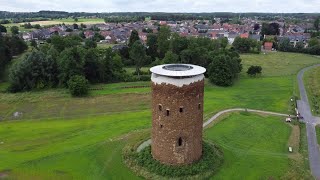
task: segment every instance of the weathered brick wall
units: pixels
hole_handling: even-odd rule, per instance
[[[165,164],[178,165],[189,164],[200,159],[202,154],[202,141],[203,107],[204,84],[204,80],[202,80],[183,87],[178,87],[173,85],[163,84],[159,85],[159,84],[152,83],[152,140],[152,154],[154,158]],[[169,110],[169,114],[167,117],[167,110]],[[181,107],[183,112],[179,112]],[[179,146],[179,138],[181,138],[180,144]]]

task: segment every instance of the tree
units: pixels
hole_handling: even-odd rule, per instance
[[[71,32],[74,31],[70,28],[67,28],[66,31],[67,32]]]
[[[158,44],[159,54],[160,58],[163,58],[164,57],[166,52],[169,50],[170,44],[169,37],[170,39],[171,33],[169,27],[165,26],[161,26],[158,34]]]
[[[91,39],[87,39],[86,41],[85,39],[85,46],[84,47],[88,49],[91,48],[96,48],[97,47],[97,43]]]
[[[49,39],[51,39],[51,43],[55,49],[59,52],[61,52],[65,49],[66,45],[65,47],[65,42],[63,38],[63,37],[56,35],[53,36]]]
[[[255,31],[259,29],[260,29],[260,24],[256,24],[258,23],[254,24],[254,29]]]
[[[184,50],[188,48],[188,39],[184,37],[180,37],[179,34],[175,33],[172,36],[172,37],[170,41],[170,48],[172,52],[178,55]]]
[[[279,27],[280,27],[278,23],[273,23],[267,24],[269,23],[263,23],[262,26],[261,32],[262,36],[265,35],[278,35],[280,34],[280,30]]]
[[[179,59],[179,56],[171,51],[168,51],[165,55],[164,60],[163,58],[163,63],[167,64],[171,64],[178,63]]]
[[[233,84],[233,81],[241,71],[242,67],[241,62],[241,60],[236,53],[231,52],[227,51],[221,51],[218,56],[213,57],[212,61],[209,66],[208,71],[209,78],[211,82],[219,86],[229,86]]]
[[[123,74],[126,72],[123,70],[123,66],[121,57],[117,54],[112,51],[112,48],[107,48],[104,52],[103,57],[101,62],[102,64],[99,70],[101,74],[101,78],[103,82],[116,82],[123,79]]]
[[[157,56],[158,58],[158,54],[157,50],[158,52],[157,39],[157,35],[155,34],[148,34],[147,37],[147,44],[146,42],[147,48],[147,52],[146,52],[148,56],[150,56],[154,61]]]
[[[308,47],[311,47],[316,46],[320,44],[320,41],[316,38],[311,38],[308,43]]]
[[[281,51],[288,52],[292,51],[293,47],[294,46],[290,43],[290,39],[288,38],[284,38],[280,40],[279,43],[279,50]]]
[[[68,87],[72,96],[78,96],[76,97],[84,96],[88,94],[89,86],[88,80],[83,76],[77,75],[73,75],[68,82]]]
[[[314,26],[317,31],[319,31],[320,27],[320,16],[319,18],[318,16],[314,22]]]
[[[14,64],[10,71],[9,78],[10,86],[9,90],[12,92],[24,91],[34,89],[36,88],[39,89],[52,86],[56,82],[52,82],[56,79],[56,74],[53,73],[56,72],[56,68],[54,59],[50,57],[46,57],[46,55],[39,51],[33,51],[28,55],[21,60]]]
[[[128,46],[131,48],[135,42],[140,40],[138,32],[136,30],[132,30],[131,35],[129,39],[129,40]]]
[[[9,47],[11,55],[15,56],[20,54],[25,51],[28,47],[24,40],[18,36],[16,35],[12,35],[14,36],[5,36],[4,39],[7,46]]]
[[[304,47],[304,43],[300,41],[301,42],[297,42],[295,48],[297,52],[301,52],[302,51]]]
[[[74,23],[73,25],[73,29],[79,29],[79,28],[78,24]]]
[[[78,22],[78,18],[76,16],[74,19],[75,22]]]
[[[37,43],[33,38],[30,42],[30,45],[35,48],[37,49]]]
[[[96,83],[101,81],[101,78],[99,69],[102,64],[100,63],[99,59],[99,55],[98,50],[94,48],[91,48],[87,50],[84,57],[84,74],[87,80],[88,78],[89,82]]]
[[[260,66],[253,66],[253,65],[249,67],[247,71],[247,74],[251,76],[255,76],[259,74],[259,76],[262,72],[262,67]]]
[[[84,59],[84,52],[83,48],[77,47],[71,47],[73,48],[68,48],[61,52],[58,61],[59,77],[60,85],[67,85],[67,83],[72,76],[77,75],[83,75]]]
[[[138,75],[138,76],[140,75],[140,71],[141,67],[145,64],[146,58],[146,52],[144,46],[138,41],[136,41],[132,46],[129,51],[130,57],[133,61],[135,66],[136,66],[136,72]]]
[[[250,39],[246,38],[236,37],[232,45],[233,45],[234,49],[237,50],[242,53],[248,53],[250,51],[251,45]]]
[[[5,67],[10,61],[12,57],[11,58],[11,53],[9,47],[6,43],[3,36],[2,36],[0,32],[0,76],[1,78],[1,73],[2,73]]]
[[[7,31],[6,27],[0,24],[0,33],[6,33]]]
[[[16,35],[19,34],[19,28],[16,26],[12,26],[10,30],[11,30],[12,34]]]

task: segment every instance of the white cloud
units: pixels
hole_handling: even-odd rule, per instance
[[[142,11],[147,12],[269,12],[284,13],[289,12],[293,13],[302,12],[319,12],[320,4],[320,0],[255,0],[251,1],[245,0],[172,0],[168,1],[164,0],[92,0],[88,1],[70,0],[1,0],[0,5],[0,11],[28,11],[51,10],[55,10],[73,12],[138,12]]]

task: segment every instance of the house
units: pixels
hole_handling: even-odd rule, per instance
[[[139,34],[139,37],[144,44],[147,40],[147,33],[141,32],[137,33]]]
[[[88,30],[84,32],[84,34],[86,38],[90,38],[94,37],[94,32],[92,30]]]
[[[228,42],[229,44],[233,44],[233,43],[235,39],[235,38],[239,36],[240,35],[234,32],[231,32],[229,33],[227,39],[228,37]]]
[[[258,43],[260,40],[260,38],[261,36],[257,34],[251,34],[250,33],[249,38],[257,41]]]
[[[265,42],[264,45],[264,50],[267,51],[272,51],[273,43],[271,42]]]
[[[241,36],[239,37],[244,38],[249,38],[249,33],[244,33],[239,35]]]

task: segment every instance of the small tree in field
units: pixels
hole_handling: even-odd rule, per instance
[[[247,74],[250,76],[256,76],[261,74],[262,72],[262,67],[260,66],[250,66],[247,71]]]
[[[68,82],[68,87],[72,96],[78,96],[76,97],[83,96],[84,96],[88,94],[88,90],[89,86],[88,81],[84,76],[76,75],[74,76],[72,76]]]

